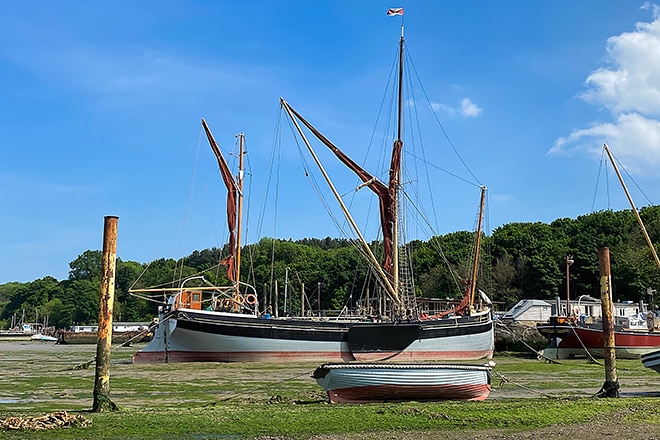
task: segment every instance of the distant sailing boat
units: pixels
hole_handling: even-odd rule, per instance
[[[403,142],[401,133],[403,97],[404,38],[402,33],[399,46],[398,111],[398,135],[393,144],[388,183],[382,183],[345,155],[281,98],[282,107],[290,117],[336,196],[355,233],[360,237],[361,247],[369,262],[379,276],[380,284],[388,299],[386,313],[376,319],[372,316],[343,317],[332,320],[325,318],[259,316],[260,307],[253,289],[243,293],[239,290],[240,240],[234,243],[232,234],[240,232],[240,202],[242,193],[225,166],[208,127],[203,123],[210,143],[216,155],[228,192],[227,208],[229,221],[231,254],[227,260],[233,286],[224,289],[211,286],[189,287],[193,280],[185,280],[178,289],[172,289],[168,304],[162,307],[159,324],[150,343],[134,355],[134,362],[222,361],[313,361],[434,360],[473,360],[493,357],[494,333],[490,304],[481,293],[475,301],[477,267],[479,253],[475,252],[473,273],[460,304],[445,311],[428,316],[417,307],[413,288],[401,277],[399,232],[400,227],[398,209]],[[347,166],[357,174],[365,185],[375,192],[379,199],[383,240],[383,262],[378,260],[360,232],[298,124],[303,124]],[[482,187],[477,236],[477,250],[479,246],[486,188]],[[212,307],[203,307],[210,302],[204,296],[210,296]]]

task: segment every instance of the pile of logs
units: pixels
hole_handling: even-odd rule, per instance
[[[87,419],[81,415],[69,415],[66,411],[62,411],[38,417],[11,417],[4,419],[0,419],[0,425],[3,430],[33,430],[37,431],[67,427],[85,427],[91,424],[91,420]]]

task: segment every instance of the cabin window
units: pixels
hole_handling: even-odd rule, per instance
[[[589,306],[585,306],[585,315],[589,316],[593,316],[593,306],[587,305]]]

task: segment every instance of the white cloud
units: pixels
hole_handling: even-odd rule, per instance
[[[593,153],[600,156],[602,144],[606,143],[615,149],[618,157],[630,172],[644,173],[655,172],[660,161],[660,110],[660,20],[658,16],[658,7],[647,3],[642,9],[653,9],[653,22],[637,22],[633,31],[610,37],[607,41],[608,66],[598,68],[589,75],[585,81],[586,90],[579,96],[584,100],[608,111],[612,118],[612,122],[596,122],[590,127],[576,129],[567,136],[558,138],[548,153],[553,154],[569,154],[576,151]]]
[[[651,173],[657,173],[657,168],[660,163],[660,121],[648,118],[636,113],[626,113],[618,115],[614,123],[601,123],[585,129],[575,130],[567,138],[559,138],[548,153],[567,154],[572,151],[588,152],[600,158],[602,145],[607,144],[615,149],[617,158],[623,163],[629,172],[642,174]]]
[[[613,66],[612,68],[601,68],[589,75],[585,82],[588,89],[581,95],[585,100],[602,105],[614,114],[629,111],[636,111],[648,114],[660,115],[660,20],[657,19],[650,23],[637,23],[635,32],[628,32],[609,38],[607,44],[608,58]]]
[[[454,107],[441,103],[431,103],[431,106],[434,111],[440,111],[446,114],[453,115],[451,116],[458,114],[463,117],[468,118],[478,117],[482,112],[484,110],[474,103],[470,98],[465,97],[459,102],[458,106]]]
[[[476,117],[480,115],[483,110],[472,102],[470,98],[463,98],[461,101],[461,111],[463,116],[468,117]]]
[[[451,107],[441,103],[431,103],[431,107],[433,111],[438,112],[442,112],[451,115],[455,113],[455,109],[451,108]]]

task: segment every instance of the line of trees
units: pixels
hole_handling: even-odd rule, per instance
[[[586,295],[599,296],[599,272],[597,253],[599,247],[610,247],[615,300],[654,301],[646,292],[660,285],[660,272],[632,211],[598,211],[575,219],[563,218],[550,223],[512,223],[501,226],[482,239],[483,248],[478,287],[507,309],[522,299],[552,299],[566,296],[566,258],[569,254],[574,262],[570,268],[571,296]],[[288,309],[299,308],[300,286],[304,282],[309,297],[319,309],[339,309],[345,306],[352,307],[363,291],[368,268],[357,249],[348,240],[329,238],[292,241],[265,238],[243,248],[242,280],[265,292],[277,281],[282,290],[287,275],[291,291]],[[0,327],[8,328],[13,316],[48,317],[49,324],[58,328],[97,322],[102,254],[97,250],[87,250],[71,262],[68,280],[58,280],[49,276],[27,283],[9,283],[0,285]],[[118,259],[115,284],[115,319],[123,321],[150,321],[157,313],[158,304],[163,298],[146,299],[128,294],[130,287],[175,286],[175,281],[201,272],[210,283],[227,283],[224,268],[218,264],[226,254],[222,249],[212,248],[194,252],[181,260],[161,259],[146,263]],[[417,295],[436,298],[459,298],[463,284],[456,282],[454,273],[468,279],[474,240],[473,232],[459,231],[411,243]],[[640,214],[653,244],[660,243],[660,205],[642,208]],[[279,302],[281,308],[284,298],[280,293]]]

